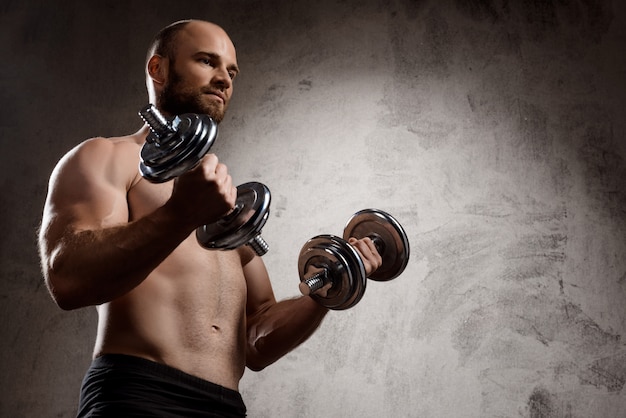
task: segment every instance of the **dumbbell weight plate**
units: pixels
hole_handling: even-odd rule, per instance
[[[237,186],[237,198],[234,210],[216,222],[202,226],[196,229],[196,234],[198,241],[204,248],[230,250],[244,245],[259,235],[268,218],[271,197],[269,189],[264,184],[256,182],[249,182]]]
[[[377,281],[388,281],[393,279],[400,275],[406,267],[409,259],[410,252],[407,234],[397,220],[387,213],[377,209],[364,209],[354,214],[348,221],[344,230],[343,239],[348,240],[351,236],[358,239],[369,237],[379,242],[382,259],[382,265],[371,275],[367,278]]]
[[[176,125],[177,134],[168,139],[147,141],[143,146],[140,153],[141,160],[139,168],[143,177],[154,183],[162,183],[174,178],[196,166],[209,150],[217,138],[217,123],[207,115],[185,114],[179,116]]]
[[[332,286],[324,296],[317,294],[311,294],[312,298],[325,307],[335,310],[342,310],[350,308],[360,301],[364,294],[366,286],[365,268],[359,254],[350,244],[338,237],[330,235],[319,235],[306,242],[301,251],[298,260],[298,268],[301,282],[306,281],[309,270],[326,269],[328,278],[332,281]]]

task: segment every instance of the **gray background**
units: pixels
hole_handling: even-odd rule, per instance
[[[227,163],[236,182],[263,181],[273,191],[272,214],[263,234],[272,248],[265,257],[278,298],[297,296],[297,256],[306,239],[325,232],[340,235],[345,221],[356,210],[374,206],[394,214],[410,234],[412,258],[403,276],[390,283],[370,283],[361,303],[349,311],[331,312],[318,332],[301,347],[261,373],[246,372],[241,387],[251,417],[618,417],[626,415],[626,182],[626,53],[626,9],[624,2],[595,0],[508,0],[438,1],[432,0],[210,1],[92,2],[75,0],[46,2],[8,0],[0,4],[2,181],[0,283],[0,415],[4,417],[70,417],[74,415],[81,378],[89,363],[95,330],[95,309],[62,312],[50,300],[39,271],[35,240],[49,174],[59,157],[87,137],[129,134],[141,126],[136,112],[146,103],[143,70],[145,48],[155,31],[180,18],[204,18],[223,25],[237,45],[242,75],[236,82],[235,97],[214,151]]]

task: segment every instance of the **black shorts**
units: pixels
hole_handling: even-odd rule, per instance
[[[187,418],[198,417],[246,417],[246,408],[239,392],[226,388],[159,363],[128,355],[108,354],[97,358],[93,361],[84,378],[81,389],[78,417],[183,417]]]

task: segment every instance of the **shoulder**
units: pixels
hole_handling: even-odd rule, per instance
[[[139,155],[140,145],[134,140],[133,136],[126,136],[124,137],[112,137],[108,138],[102,137],[96,137],[88,139],[77,145],[66,154],[63,159],[82,158],[92,158],[100,160],[110,156],[134,159],[138,159]]]
[[[88,178],[92,175],[99,176],[104,176],[116,182],[133,183],[138,173],[138,166],[140,146],[135,137],[131,136],[106,138],[101,136],[88,139],[75,146],[60,159],[53,172],[51,180],[61,177],[67,176]]]

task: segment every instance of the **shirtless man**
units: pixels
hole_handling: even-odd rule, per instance
[[[234,208],[236,190],[226,168],[215,155],[207,155],[197,167],[167,183],[153,184],[141,178],[138,169],[140,149],[149,131],[146,125],[132,135],[113,138],[94,138],[83,142],[62,158],[51,176],[39,240],[43,273],[52,297],[61,308],[68,310],[94,305],[99,315],[93,362],[82,384],[79,416],[245,416],[245,406],[237,389],[246,366],[256,371],[268,366],[303,342],[315,331],[328,311],[308,296],[276,302],[263,261],[246,246],[230,251],[208,251],[199,246],[194,233],[197,227],[217,220]],[[194,20],[175,23],[160,31],[147,55],[146,76],[149,99],[163,114],[206,113],[219,123],[228,107],[238,70],[235,48],[225,31],[212,23]],[[370,240],[349,240],[364,258],[367,273],[374,271],[382,261]]]

